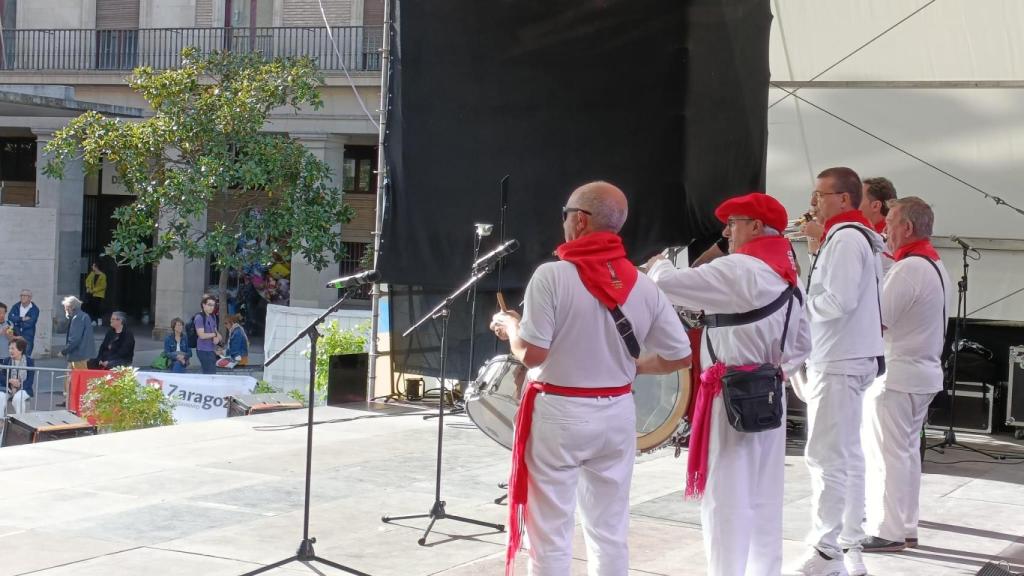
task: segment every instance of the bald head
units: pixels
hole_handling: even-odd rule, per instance
[[[625,194],[617,187],[607,182],[601,181],[596,181],[584,185],[576,189],[571,195],[567,205],[584,210],[589,213],[587,230],[592,232],[603,231],[618,233],[625,222],[628,214],[628,204]]]

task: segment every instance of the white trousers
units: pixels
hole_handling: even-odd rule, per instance
[[[916,394],[887,390],[881,378],[869,390],[865,396],[862,436],[866,466],[866,516],[865,531],[870,535],[900,543],[908,537],[917,538],[921,472],[920,452],[921,430],[934,393]]]
[[[21,414],[25,412],[28,402],[32,397],[24,390],[20,390],[11,397],[7,392],[0,392],[0,397],[2,397],[2,402],[0,402],[0,419],[5,418],[7,413],[7,409],[8,397],[10,401],[14,408],[15,414]]]
[[[710,430],[708,477],[701,507],[703,540],[708,563],[708,576],[777,576],[781,573],[782,555],[783,495],[785,456],[785,422],[777,429],[755,433],[738,432],[728,423],[723,400],[720,395],[713,403]]]
[[[832,557],[841,557],[843,548],[858,548],[865,536],[862,525],[864,514],[864,457],[861,447],[860,433],[864,392],[874,380],[873,375],[859,376],[823,373],[809,367],[807,384],[802,388],[807,406],[807,437],[805,459],[810,475],[812,494],[812,527],[807,539],[807,543]]]
[[[631,394],[610,398],[577,398],[540,394],[536,399],[532,428],[526,451],[526,460],[529,476],[526,522],[530,559],[529,574],[539,576],[569,576],[571,566],[576,504],[578,500],[582,518],[590,576],[626,576],[628,568],[629,491],[636,449],[635,408]]]

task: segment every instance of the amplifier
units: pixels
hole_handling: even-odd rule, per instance
[[[299,409],[304,407],[302,403],[284,393],[264,393],[233,396],[229,398],[228,409],[228,417],[244,416],[254,414]]]
[[[1015,438],[1019,439],[1024,438],[1024,346],[1010,346],[1009,351],[1009,363],[1007,397],[1006,425],[1015,427],[1014,434]]]
[[[11,446],[56,440],[84,436],[96,435],[96,427],[85,420],[65,410],[53,411],[31,412],[8,416],[3,436],[2,447]]]
[[[968,432],[991,433],[993,429],[993,415],[998,393],[998,389],[989,384],[977,382],[957,382],[955,403],[950,402],[950,390],[947,389],[945,394],[938,394],[930,405],[927,427],[934,429],[944,429],[948,427],[950,418],[949,413],[951,404],[953,404],[954,418],[954,430]]]

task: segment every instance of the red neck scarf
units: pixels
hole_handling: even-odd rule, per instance
[[[627,258],[622,239],[616,234],[609,232],[594,232],[563,244],[555,251],[560,260],[572,262],[576,267],[580,277],[587,290],[605,306],[610,309],[625,302],[638,277],[638,271]]]
[[[886,223],[884,219],[872,225],[872,227],[876,232],[880,234],[884,234],[886,230]]]
[[[789,240],[781,236],[761,236],[746,243],[738,249],[737,253],[752,256],[764,262],[790,285],[797,285],[797,275],[796,266]]]
[[[895,250],[893,257],[897,262],[913,254],[918,254],[926,257],[934,261],[939,261],[939,256],[928,238],[924,238],[919,240],[908,243]]]
[[[824,230],[821,239],[823,243],[827,237],[829,232],[834,225],[845,223],[859,223],[869,229],[874,230],[874,226],[867,220],[859,210],[852,209],[835,216],[827,220],[824,225]]]

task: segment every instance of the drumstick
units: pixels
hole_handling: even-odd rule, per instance
[[[502,293],[497,291],[496,296],[499,307],[502,312],[507,312],[508,310],[507,306]]]

